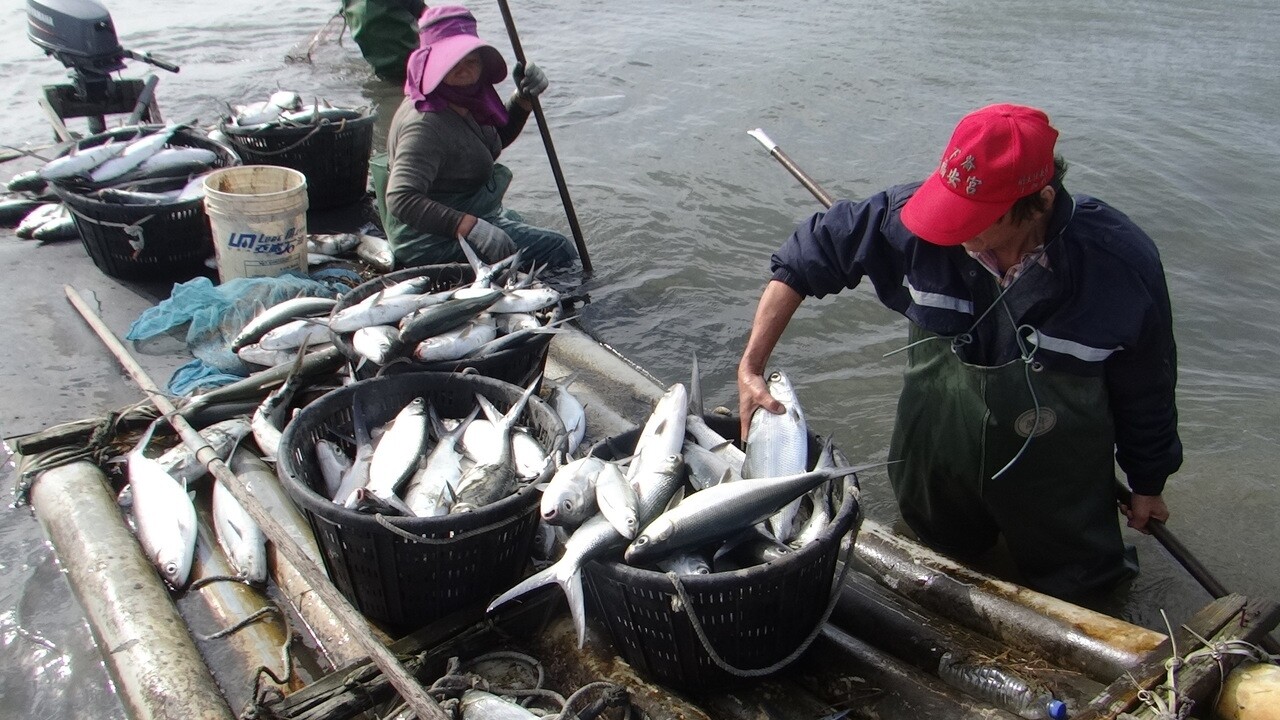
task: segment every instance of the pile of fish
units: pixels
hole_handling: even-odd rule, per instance
[[[145,553],[168,584],[175,589],[185,587],[189,578],[197,540],[195,507],[190,494],[193,484],[207,474],[207,468],[186,445],[180,444],[156,458],[147,457],[146,451],[157,425],[162,419],[157,419],[126,458],[127,485],[121,493],[121,503],[131,509],[134,530]],[[215,482],[213,490],[214,532],[230,563],[248,582],[265,583],[267,575],[265,538],[244,509],[220,483]],[[226,459],[250,432],[250,424],[245,418],[234,418],[208,426],[199,433],[219,457]]]
[[[68,208],[63,205],[48,187],[48,182],[39,175],[39,170],[30,170],[13,176],[5,185],[6,193],[0,200],[0,226],[14,228],[19,239],[36,240],[42,243],[77,238],[78,234]]]
[[[537,270],[527,273],[519,272],[520,252],[492,264],[484,263],[465,240],[460,243],[474,272],[474,280],[466,286],[431,292],[432,279],[424,275],[401,281],[336,311],[329,321],[332,331],[350,337],[350,345],[361,358],[383,368],[400,357],[424,364],[482,357],[523,344],[537,335],[558,330],[549,320],[561,299],[560,292],[537,281]]]
[[[186,147],[172,143],[176,134],[187,126],[171,123],[161,127],[135,126],[136,136],[128,140],[118,140],[113,137],[100,144],[86,147],[77,144],[69,153],[51,161],[35,172],[40,180],[61,185],[93,199],[110,203],[129,205],[162,205],[203,198],[203,176],[215,168],[219,156],[212,150],[201,147]]]
[[[354,453],[348,455],[342,442],[322,438],[315,443],[316,463],[320,470],[321,486],[315,489],[336,503],[357,511],[395,516],[436,517],[475,510],[509,497],[527,482],[540,477],[555,464],[551,453],[530,430],[515,425],[538,384],[535,380],[505,414],[482,394],[475,394],[476,406],[462,419],[442,419],[424,396],[413,398],[384,426],[368,427],[357,395],[352,405]]]
[[[434,280],[425,274],[382,287],[358,302],[324,301],[313,298],[295,300],[267,309],[252,319],[232,341],[231,348],[246,363],[271,367],[291,360],[299,347],[331,342],[336,334],[359,358],[352,358],[382,368],[400,359],[431,363],[479,358],[524,344],[539,334],[559,331],[551,318],[560,301],[560,292],[537,281],[535,272],[524,273],[517,270],[519,252],[492,265],[483,263],[464,240],[463,244],[475,273],[475,280],[467,286],[431,291]]]
[[[557,582],[566,594],[581,646],[586,631],[581,575],[583,565],[592,559],[612,558],[677,574],[702,574],[770,561],[816,540],[835,515],[835,480],[871,466],[837,466],[829,442],[812,470],[808,470],[808,430],[787,376],[777,370],[769,376],[769,389],[788,409],[782,416],[759,410],[752,418],[744,452],[707,425],[703,415],[696,360],[691,394],[683,384],[672,385],[658,402],[639,435],[631,457],[609,460],[592,455],[561,466],[544,489],[541,508],[544,522],[570,530],[561,559],[497,597],[489,606],[490,611],[538,587]]]
[[[332,123],[361,118],[367,114],[366,109],[337,107],[325,100],[319,98],[309,105],[305,104],[300,94],[293,91],[282,90],[273,93],[265,100],[242,105],[230,106],[230,115],[226,121],[226,125],[241,131],[267,131],[273,129],[314,126],[324,123]]]

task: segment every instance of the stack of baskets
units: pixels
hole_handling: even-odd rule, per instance
[[[479,357],[424,363],[411,359],[398,360],[383,367],[362,358],[352,346],[352,333],[333,333],[334,344],[355,364],[357,376],[364,378],[380,375],[425,371],[444,372],[473,372],[523,387],[539,379],[544,371],[552,334],[536,334],[520,345]],[[384,288],[401,281],[422,277],[430,278],[431,282],[426,292],[435,292],[467,285],[475,278],[474,270],[467,264],[446,264],[413,267],[383,275],[361,285],[344,294],[333,309],[331,317],[373,295]],[[549,311],[548,323],[558,320],[562,309],[558,306]]]
[[[363,198],[367,192],[369,166],[376,115],[371,109],[362,109],[362,117],[333,121],[321,120],[312,125],[290,126],[242,127],[224,120],[219,126],[246,164],[287,166],[306,175],[310,211],[323,210],[351,204]]]
[[[110,276],[126,280],[186,280],[205,270],[205,261],[213,255],[212,237],[202,197],[161,204],[136,205],[102,201],[89,196],[89,192],[97,188],[81,182],[67,181],[52,184],[55,193],[72,212],[75,225],[87,252],[99,269]],[[212,150],[216,156],[213,167],[220,168],[239,165],[241,160],[233,150],[192,129],[181,128],[174,132],[165,147],[188,147]],[[85,138],[76,144],[79,150],[110,142],[126,142],[159,131],[164,126],[152,125],[116,129]]]
[[[304,408],[287,427],[281,439],[277,471],[290,498],[305,511],[323,554],[325,568],[338,589],[366,616],[399,629],[412,629],[485,600],[515,584],[526,567],[538,522],[539,493],[534,484],[549,481],[551,469],[513,495],[472,512],[429,518],[381,518],[399,531],[392,531],[375,517],[350,510],[315,492],[324,485],[315,454],[316,441],[323,438],[344,443],[348,452],[353,431],[353,406],[358,402],[366,422],[372,426],[389,422],[410,400],[421,396],[445,418],[462,418],[475,407],[475,393],[483,394],[501,410],[509,410],[522,394],[521,388],[489,378],[445,373],[411,373],[364,380],[331,392]],[[565,431],[556,413],[536,395],[531,397],[517,423],[529,429],[548,453],[562,451]]]
[[[703,689],[743,682],[744,675],[721,668],[710,652],[736,671],[755,671],[777,665],[797,651],[823,620],[830,602],[836,562],[846,535],[857,530],[862,518],[854,476],[837,482],[838,511],[819,539],[777,560],[734,571],[679,577],[689,604],[683,605],[671,579],[665,574],[612,561],[595,561],[585,566],[585,578],[596,616],[602,618],[622,658],[651,680],[680,689]],[[641,431],[635,429],[598,446],[593,453],[606,459],[629,456]],[[705,422],[725,438],[738,437],[738,419],[708,415]],[[821,450],[820,439],[810,434],[810,457],[817,457]],[[689,614],[696,615],[707,642],[700,638]],[[837,451],[837,461],[844,464],[844,456]]]

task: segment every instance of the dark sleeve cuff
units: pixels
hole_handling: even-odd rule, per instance
[[[774,269],[771,279],[781,282],[787,285],[803,297],[811,297],[813,294],[801,278],[789,269],[785,267],[779,266]]]
[[[1156,496],[1162,494],[1167,478],[1167,476],[1153,477],[1128,476],[1127,479],[1130,489],[1135,493],[1142,495]]]

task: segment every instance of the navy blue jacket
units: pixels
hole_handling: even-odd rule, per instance
[[[1168,295],[1162,266],[1154,242],[1125,215],[1092,197],[1073,198],[1065,192],[1058,192],[1047,235],[1047,259],[1055,283],[1052,295],[1032,305],[1020,320],[1038,330],[1036,358],[1051,369],[1082,375],[1103,375],[1116,431],[1116,458],[1132,489],[1141,494],[1160,494],[1167,478],[1181,465],[1182,449],[1176,426],[1176,353]],[[959,246],[942,247],[923,241],[905,228],[900,219],[902,208],[919,183],[896,186],[860,202],[841,200],[804,222],[772,257],[772,276],[802,295],[819,297],[857,286],[864,276],[871,281],[881,302],[930,332],[950,337],[968,331],[999,291],[990,273]]]

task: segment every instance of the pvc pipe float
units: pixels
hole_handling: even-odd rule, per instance
[[[1104,685],[1142,662],[1144,656],[1165,640],[1165,636],[1142,627],[973,571],[923,546],[897,536],[884,526],[866,519],[855,541],[855,555],[882,584],[916,603],[973,630],[1043,658],[1062,667],[1081,672]]]
[[[31,502],[80,603],[129,714],[137,720],[232,720],[233,716],[195,646],[162,581],[123,522],[102,471],[92,463],[80,462],[43,472],[31,490]]]

